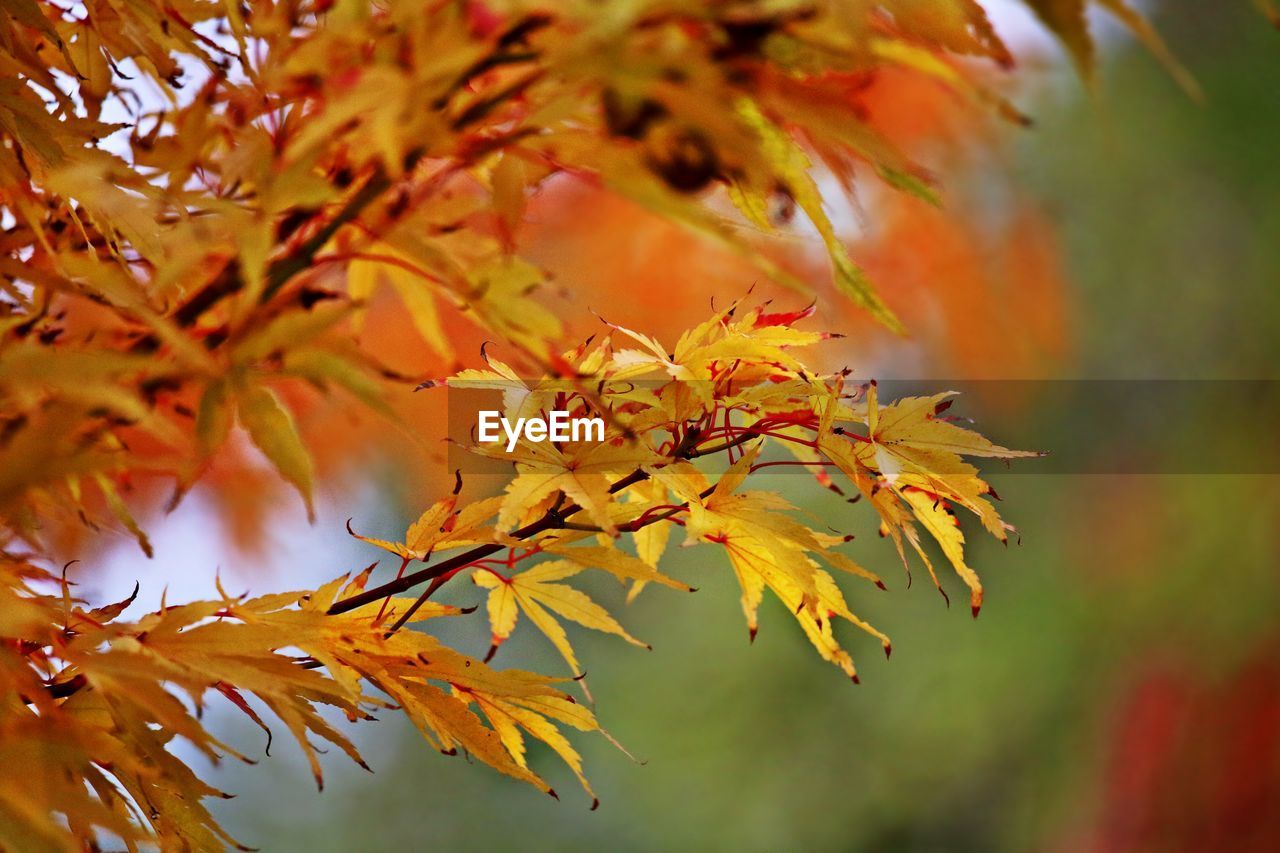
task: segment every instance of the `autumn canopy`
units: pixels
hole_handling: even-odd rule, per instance
[[[105,836],[177,850],[234,846],[203,804],[217,795],[170,747],[178,738],[210,757],[244,757],[245,745],[222,743],[199,719],[204,703],[229,703],[265,728],[288,730],[322,779],[317,741],[362,760],[321,707],[337,708],[352,722],[399,708],[436,750],[467,755],[551,793],[525,755],[528,738],[546,743],[592,791],[567,733],[602,731],[584,696],[570,631],[582,626],[645,645],[572,581],[587,571],[616,576],[632,597],[698,586],[662,571],[663,550],[682,541],[707,549],[709,565],[734,573],[751,637],[765,591],[783,602],[820,656],[856,681],[855,662],[839,638],[849,624],[891,648],[842,593],[875,594],[880,574],[845,555],[839,519],[812,520],[752,479],[765,466],[793,466],[878,516],[889,560],[958,573],[977,615],[983,587],[964,557],[965,528],[1009,535],[971,458],[1035,456],[993,444],[948,415],[949,394],[881,401],[876,385],[831,368],[817,350],[838,331],[845,304],[897,334],[911,331],[860,264],[831,208],[846,193],[899,195],[940,217],[941,177],[907,155],[885,104],[899,91],[928,90],[936,103],[963,103],[974,121],[1028,122],[1006,96],[1018,66],[977,0],[723,2],[411,0],[0,2],[0,668],[0,849],[83,850]],[[246,540],[270,513],[240,459],[260,453],[310,510],[316,486],[383,435],[408,440],[433,485],[401,542],[367,538],[370,565],[314,590],[217,595],[140,614],[119,603],[81,601],[70,578],[89,572],[119,530],[150,554],[147,526],[197,488],[243,513],[232,525]],[[727,260],[717,276],[636,283],[623,300],[550,273],[538,222],[567,209],[592,240],[623,251],[628,233],[596,228],[582,197],[603,207],[621,200]],[[421,419],[451,382],[499,390],[509,418],[558,410],[605,421],[605,441],[516,443],[504,489],[492,495],[432,462]],[[493,655],[514,631],[544,633],[565,663],[551,675],[502,668],[447,646],[431,632],[436,619],[488,619]],[[632,300],[642,314],[682,287],[718,297],[681,335],[635,326],[625,313],[588,310]],[[1083,0],[1026,0],[1088,80],[1094,63]],[[452,579],[476,585],[476,614],[430,599]],[[1098,1],[1165,58],[1159,39],[1123,0]],[[821,275],[779,242],[806,230],[825,258]]]

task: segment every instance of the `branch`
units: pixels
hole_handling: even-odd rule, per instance
[[[401,576],[392,581],[335,603],[326,612],[330,615],[339,615],[428,581],[432,582],[410,609],[393,624],[388,633],[394,633],[458,570],[502,550],[508,545],[494,543],[474,548],[415,573]],[[515,531],[512,536],[517,539],[529,539],[549,530],[562,529],[578,529],[586,526],[568,524],[567,519],[583,509],[577,504],[562,505],[563,493],[556,504],[537,520]],[[700,433],[691,429],[669,456],[670,461],[698,458],[738,446],[760,436],[746,431],[732,440],[705,450],[694,449]],[[671,518],[689,507],[687,501],[651,516],[642,516],[618,529],[623,532],[633,533],[648,526]],[[87,685],[87,680],[82,673],[68,680],[46,685],[46,691],[53,700],[67,698]],[[610,485],[609,491],[612,495],[651,477],[640,468]],[[308,660],[298,664],[306,668],[316,668],[322,665],[318,660]],[[701,493],[701,497],[707,497],[715,487],[711,487]],[[22,697],[28,705],[32,700]]]
[[[434,581],[457,569],[501,551],[506,545],[497,543],[479,546],[438,563],[337,602],[327,611],[332,616],[353,610],[380,599],[401,592],[428,581]],[[521,540],[529,539],[549,530],[562,529],[565,521],[583,508],[575,504],[569,504],[563,508],[545,513],[541,518],[515,531],[511,536]],[[745,434],[707,451],[692,450],[692,446],[699,434],[692,430],[669,457],[671,461],[696,458],[737,446],[758,437],[754,434]],[[609,493],[614,494],[647,479],[651,476],[640,468],[610,486]],[[652,522],[662,521],[664,517],[655,517]],[[433,583],[432,593],[441,585]]]
[[[45,691],[51,699],[63,699],[71,696],[87,685],[87,678],[82,674],[78,674],[65,681],[45,684]],[[19,695],[20,700],[25,704],[35,704],[33,700],[24,695]]]
[[[353,194],[339,212],[293,253],[270,264],[267,271],[266,282],[260,298],[264,302],[276,294],[290,279],[310,266],[319,252],[342,226],[351,222],[393,184],[390,177],[379,167],[358,191]],[[222,272],[174,312],[173,319],[181,326],[190,326],[204,313],[223,299],[243,289],[245,282],[237,261],[231,260]],[[420,151],[410,152],[406,159],[406,170],[411,169],[421,157]]]
[[[270,299],[294,276],[310,267],[315,257],[341,227],[352,221],[393,184],[391,180],[380,167],[335,216],[313,235],[294,253],[271,264],[260,300],[264,302]],[[411,170],[421,155],[417,152],[411,152],[406,159],[406,171]]]

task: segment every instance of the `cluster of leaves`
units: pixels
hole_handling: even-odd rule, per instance
[[[832,619],[844,618],[876,636],[889,651],[889,640],[850,612],[826,566],[883,585],[879,577],[836,550],[849,536],[813,528],[795,518],[795,508],[775,492],[742,489],[751,474],[772,466],[810,467],[825,486],[844,495],[829,472],[836,471],[876,510],[882,535],[892,539],[906,567],[908,544],[938,581],[918,531],[927,530],[970,591],[974,616],[982,604],[982,586],[963,558],[964,541],[953,508],[970,510],[990,533],[1005,542],[1009,529],[986,497],[991,489],[962,455],[1008,459],[1038,454],[1000,447],[947,417],[951,393],[879,404],[875,382],[846,388],[847,371],[826,377],[807,372],[796,351],[829,337],[792,325],[810,312],[774,313],[734,305],[685,333],[670,353],[655,339],[617,325],[601,342],[582,345],[562,358],[566,377],[527,382],[506,364],[489,357],[488,369],[463,371],[449,381],[455,387],[501,390],[508,420],[566,410],[576,417],[599,417],[608,424],[605,441],[533,442],[523,436],[512,452],[491,444],[472,444],[472,452],[513,461],[517,472],[500,498],[491,498],[481,514],[495,514],[493,545],[401,577],[385,590],[432,580],[430,591],[458,572],[479,567],[474,581],[486,589],[495,651],[524,612],[555,645],[578,677],[582,674],[562,628],[549,612],[637,643],[606,611],[562,582],[587,568],[600,568],[631,584],[629,599],[650,582],[689,589],[657,571],[673,525],[685,528],[686,543],[723,546],[741,587],[743,608],[753,640],[763,591],[768,588],[791,610],[820,654],[857,681],[853,661],[834,639]],[[372,542],[408,561],[428,559],[452,539],[457,514],[452,498],[431,508],[410,528],[403,543]],[[724,472],[709,472],[694,463],[709,456],[727,459]],[[767,444],[789,451],[786,459],[760,461]],[[635,537],[635,557],[616,548],[623,533]],[[518,572],[514,568],[539,556],[555,558]],[[633,346],[615,344],[615,334]]]
[[[322,777],[311,737],[334,743],[359,763],[356,749],[316,709],[326,704],[359,721],[378,708],[400,708],[435,746],[450,755],[460,748],[498,770],[554,793],[525,763],[525,737],[537,738],[561,756],[590,792],[578,755],[558,726],[601,732],[593,713],[555,685],[558,679],[515,670],[498,671],[405,624],[468,612],[428,601],[438,588],[463,572],[485,589],[495,651],[524,613],[560,651],[577,679],[583,675],[559,617],[637,642],[608,611],[565,581],[587,570],[602,571],[630,584],[630,598],[650,583],[692,590],[657,567],[672,527],[683,527],[687,543],[722,547],[742,588],[742,604],[752,638],[766,588],[788,607],[820,655],[857,681],[853,660],[835,637],[835,620],[851,622],[890,648],[888,637],[853,614],[828,568],[884,584],[838,549],[850,537],[809,527],[777,493],[744,488],[752,474],[771,465],[813,466],[829,488],[840,490],[825,469],[837,470],[872,505],[905,562],[908,543],[934,572],[918,531],[925,529],[969,588],[976,616],[982,587],[966,563],[955,508],[970,510],[998,538],[1009,530],[986,497],[991,490],[961,455],[1010,458],[1034,454],[1002,448],[944,417],[948,394],[879,405],[874,384],[846,388],[846,373],[824,376],[807,371],[796,352],[829,336],[793,328],[809,311],[773,314],[734,305],[683,335],[671,353],[650,337],[622,328],[559,356],[560,375],[531,382],[497,359],[449,379],[450,385],[501,390],[509,418],[556,410],[603,417],[609,425],[604,442],[520,443],[512,455],[517,471],[503,495],[464,502],[457,491],[428,508],[397,543],[359,537],[401,558],[395,579],[368,587],[375,565],[313,591],[231,598],[168,607],[130,624],[118,619],[133,599],[91,610],[27,556],[7,552],[0,594],[0,680],[8,702],[0,717],[1,766],[22,772],[24,785],[0,785],[0,840],[13,849],[56,848],[64,838],[58,812],[76,837],[90,839],[104,829],[132,843],[153,836],[165,843],[209,847],[231,842],[200,802],[218,794],[166,748],[180,736],[210,757],[246,757],[209,734],[197,719],[207,693],[219,693],[265,729],[249,693],[281,720],[309,756],[318,783]],[[727,456],[728,466],[714,482],[694,461]],[[785,460],[760,461],[768,443],[791,451]],[[429,581],[415,600],[398,594]],[[634,553],[622,547],[624,534],[634,538]],[[37,591],[52,582],[61,594]]]
[[[519,254],[519,232],[531,196],[555,180],[592,181],[748,258],[773,283],[809,290],[752,239],[782,227],[797,207],[813,224],[830,257],[833,286],[892,329],[901,326],[849,255],[826,210],[815,162],[848,191],[864,168],[898,189],[936,201],[935,181],[868,121],[858,93],[886,68],[938,82],[1017,120],[1020,114],[980,81],[972,59],[1011,68],[1013,59],[976,0],[865,2],[656,2],[349,0],[136,3],[0,1],[0,519],[0,847],[25,850],[80,849],[102,832],[176,848],[230,844],[200,803],[214,794],[167,746],[177,736],[209,755],[237,754],[206,731],[197,714],[211,690],[259,721],[257,707],[274,712],[313,758],[312,735],[355,751],[316,709],[333,705],[354,721],[387,704],[401,708],[442,751],[463,749],[508,774],[546,788],[524,763],[524,736],[545,741],[578,772],[578,758],[557,727],[596,730],[595,718],[545,676],[492,669],[402,624],[457,613],[425,597],[464,568],[487,589],[495,646],[525,613],[580,671],[557,616],[629,637],[613,617],[563,581],[584,570],[605,570],[632,583],[683,586],[656,569],[671,526],[728,551],[751,628],[765,587],[785,601],[821,654],[854,676],[853,662],[835,641],[833,618],[858,623],[824,566],[874,578],[836,550],[842,537],[803,526],[776,495],[739,488],[760,462],[762,439],[788,447],[798,464],[841,471],[876,510],[900,552],[920,549],[925,528],[981,602],[951,511],[962,506],[1003,537],[983,483],[955,454],[1014,456],[940,417],[941,397],[878,405],[873,386],[850,395],[841,376],[817,377],[790,352],[822,337],[791,328],[798,316],[721,312],[668,351],[636,333],[637,349],[600,345],[560,354],[561,321],[546,303],[546,273]],[[419,335],[444,361],[454,359],[448,329],[456,316],[509,343],[535,372],[571,386],[526,386],[520,405],[542,406],[550,393],[610,415],[610,442],[593,448],[526,446],[506,497],[463,503],[457,494],[432,507],[403,542],[384,545],[402,558],[399,578],[365,589],[371,572],[309,592],[171,606],[130,623],[119,619],[129,601],[92,609],[56,573],[60,529],[123,526],[150,553],[131,490],[162,478],[178,503],[240,428],[310,505],[316,466],[295,424],[295,390],[341,391],[380,413],[407,380],[375,359],[357,336],[369,300],[384,286],[396,293]],[[1093,66],[1083,0],[1027,0],[1085,70]],[[521,385],[518,375],[493,363],[457,381]],[[714,486],[694,459],[725,453],[732,465]],[[1157,46],[1153,35],[1121,0],[1102,2]],[[620,387],[650,373],[667,379],[645,390]],[[427,581],[427,593],[412,602],[395,596]],[[622,532],[635,535],[635,555],[617,547]]]
[[[0,628],[8,639],[0,655],[0,685],[9,706],[0,715],[0,753],[5,771],[0,789],[0,842],[9,850],[61,849],[91,842],[105,829],[130,845],[156,838],[167,848],[217,849],[234,842],[214,821],[201,800],[226,795],[203,782],[167,747],[178,736],[215,761],[226,755],[250,760],[208,733],[199,719],[207,694],[219,693],[266,730],[267,726],[244,696],[250,693],[285,725],[307,754],[318,784],[322,775],[311,736],[335,744],[364,767],[352,743],[318,712],[323,705],[339,709],[350,720],[369,719],[377,708],[400,708],[436,748],[453,755],[460,748],[506,773],[552,792],[523,762],[522,731],[549,744],[578,772],[579,760],[556,724],[598,730],[593,713],[554,686],[555,679],[520,671],[498,672],[419,631],[387,632],[376,617],[405,609],[411,603],[395,599],[330,613],[364,588],[368,570],[349,582],[343,577],[312,592],[272,594],[248,600],[227,597],[162,609],[131,624],[116,619],[132,600],[87,610],[62,582],[62,597],[37,594],[27,583],[56,581],[36,566],[9,561],[0,595]],[[455,608],[432,604],[414,607],[416,620],[460,614]],[[492,728],[469,709],[477,704]],[[379,689],[376,697],[364,691],[368,684]]]
[[[4,210],[0,317],[6,366],[0,503],[28,536],[69,506],[73,517],[104,512],[136,530],[117,488],[126,472],[177,473],[176,500],[191,486],[229,433],[233,412],[288,480],[308,497],[315,473],[274,387],[290,380],[337,388],[380,406],[383,380],[398,378],[349,338],[366,301],[384,282],[396,290],[420,334],[444,357],[453,355],[443,326],[455,312],[545,361],[562,326],[538,295],[546,290],[544,272],[515,253],[515,239],[529,195],[557,177],[594,181],[749,257],[774,282],[808,288],[757,248],[748,235],[774,229],[797,206],[810,219],[830,252],[834,285],[893,329],[899,323],[849,256],[826,212],[810,167],[814,156],[847,189],[862,163],[894,186],[933,200],[932,176],[883,137],[861,112],[858,90],[885,68],[905,69],[1016,112],[979,84],[959,58],[975,56],[1009,66],[1012,58],[977,2],[815,3],[617,3],[606,14],[592,3],[369,2],[86,4],[70,12],[29,0],[6,0],[0,22],[7,71],[0,114],[0,203]],[[1092,65],[1083,1],[1031,3],[1086,68]],[[730,218],[705,203],[707,193],[722,193],[740,213]],[[1118,0],[1102,4],[1137,22]]]

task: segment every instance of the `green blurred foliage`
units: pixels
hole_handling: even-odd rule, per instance
[[[1061,111],[1051,102],[1036,111],[1038,128],[1021,136],[1020,184],[1033,190],[1054,217],[1064,241],[1071,280],[1077,291],[1079,363],[1075,375],[1113,377],[1276,378],[1280,355],[1280,167],[1276,155],[1280,133],[1280,34],[1243,4],[1175,2],[1156,18],[1157,24],[1202,85],[1207,99],[1200,105],[1190,103],[1140,49],[1127,50],[1109,65],[1096,102]]]

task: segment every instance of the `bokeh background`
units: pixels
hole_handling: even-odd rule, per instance
[[[1031,463],[992,478],[1022,536],[1007,549],[973,535],[972,558],[989,591],[977,622],[961,607],[948,608],[926,578],[909,587],[867,513],[786,476],[776,486],[824,518],[857,534],[852,555],[886,574],[889,593],[852,589],[851,605],[896,641],[888,663],[873,642],[850,639],[864,682],[854,688],[814,654],[785,612],[766,602],[759,638],[749,645],[728,566],[706,549],[671,553],[670,572],[702,587],[695,597],[652,590],[622,613],[627,629],[655,646],[649,654],[610,638],[576,634],[603,723],[638,759],[634,762],[601,738],[577,739],[602,805],[595,813],[548,754],[531,756],[562,794],[560,803],[478,766],[434,753],[394,714],[354,732],[374,775],[330,755],[324,793],[315,791],[295,749],[283,743],[253,769],[229,763],[209,771],[214,784],[240,795],[215,809],[236,837],[269,851],[530,850],[1280,850],[1280,504],[1274,475],[1038,474]],[[1206,91],[1203,105],[1193,103],[1139,46],[1106,30],[1099,92],[1092,98],[1024,21],[1010,19],[1035,81],[1017,96],[1037,124],[1027,131],[999,131],[1004,159],[970,163],[948,213],[967,223],[961,232],[909,211],[883,229],[921,243],[920,258],[861,253],[890,299],[916,304],[911,342],[887,341],[853,318],[844,358],[872,372],[909,377],[1280,379],[1280,35],[1246,2],[1178,2],[1151,9],[1160,30]],[[157,572],[176,594],[205,595],[210,570],[259,590],[301,586],[372,559],[341,532],[341,519],[354,513],[377,535],[394,533],[423,503],[388,462],[372,460],[308,529],[292,510],[274,522],[273,544],[252,557],[221,552],[209,542],[209,509],[198,496],[156,530]],[[980,424],[993,437],[1104,433],[1095,413],[1043,409],[1012,406]],[[636,300],[637,324],[700,320],[706,304],[671,286],[654,305]],[[637,242],[635,257],[612,256],[609,274],[638,278],[679,272],[645,266],[698,261]],[[501,665],[559,668],[542,638],[527,634],[503,647]],[[216,726],[236,744],[253,744],[262,734],[236,714]],[[449,635],[459,646],[481,653],[488,643],[479,619]],[[545,259],[580,265],[585,245],[568,240]],[[107,578],[137,577],[136,556],[129,553]],[[621,590],[605,582],[592,593],[620,606]],[[480,595],[462,583],[451,600],[475,604]],[[1152,415],[1153,436],[1183,428]],[[925,284],[943,294],[934,303],[912,295]]]

